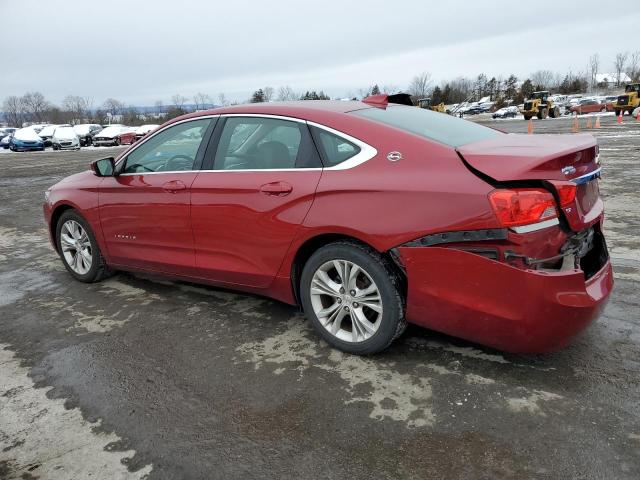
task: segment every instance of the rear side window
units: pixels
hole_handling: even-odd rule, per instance
[[[358,154],[361,149],[353,143],[339,136],[320,128],[312,126],[313,135],[322,158],[323,166],[328,167],[335,166]]]
[[[352,112],[353,114],[379,122],[453,147],[457,147],[467,144],[480,141],[502,135],[502,133],[487,127],[449,115],[421,108],[397,105],[398,106],[390,106],[385,109],[377,108],[369,108]]]

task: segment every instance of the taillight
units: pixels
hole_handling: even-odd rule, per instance
[[[560,207],[565,207],[571,205],[574,201],[576,196],[577,190],[577,186],[575,183],[567,181],[551,181],[557,191]]]
[[[510,227],[531,224],[559,217],[557,212],[556,203],[551,193],[543,189],[521,188],[515,189],[502,189],[492,191],[489,195],[489,199],[495,213],[502,226],[506,227]]]

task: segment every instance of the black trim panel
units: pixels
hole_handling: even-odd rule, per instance
[[[466,242],[472,242],[494,240],[507,240],[507,229],[486,229],[484,230],[456,231],[450,232],[444,232],[425,236],[415,240],[405,243],[400,247],[426,247],[440,244]]]

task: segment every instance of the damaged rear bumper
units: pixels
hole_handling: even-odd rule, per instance
[[[574,336],[583,330],[599,315],[613,287],[613,276],[610,260],[606,260],[601,268],[586,280],[584,272],[579,269],[556,271],[535,270],[519,268],[466,251],[435,246],[431,247],[401,247],[397,249],[407,274],[408,286],[406,317],[411,323],[513,353],[543,353],[559,349],[567,345]]]

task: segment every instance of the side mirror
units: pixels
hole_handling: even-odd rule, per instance
[[[90,166],[94,174],[99,177],[103,177],[114,176],[115,168],[115,162],[113,157],[109,157],[107,158],[101,159],[91,162]]]

